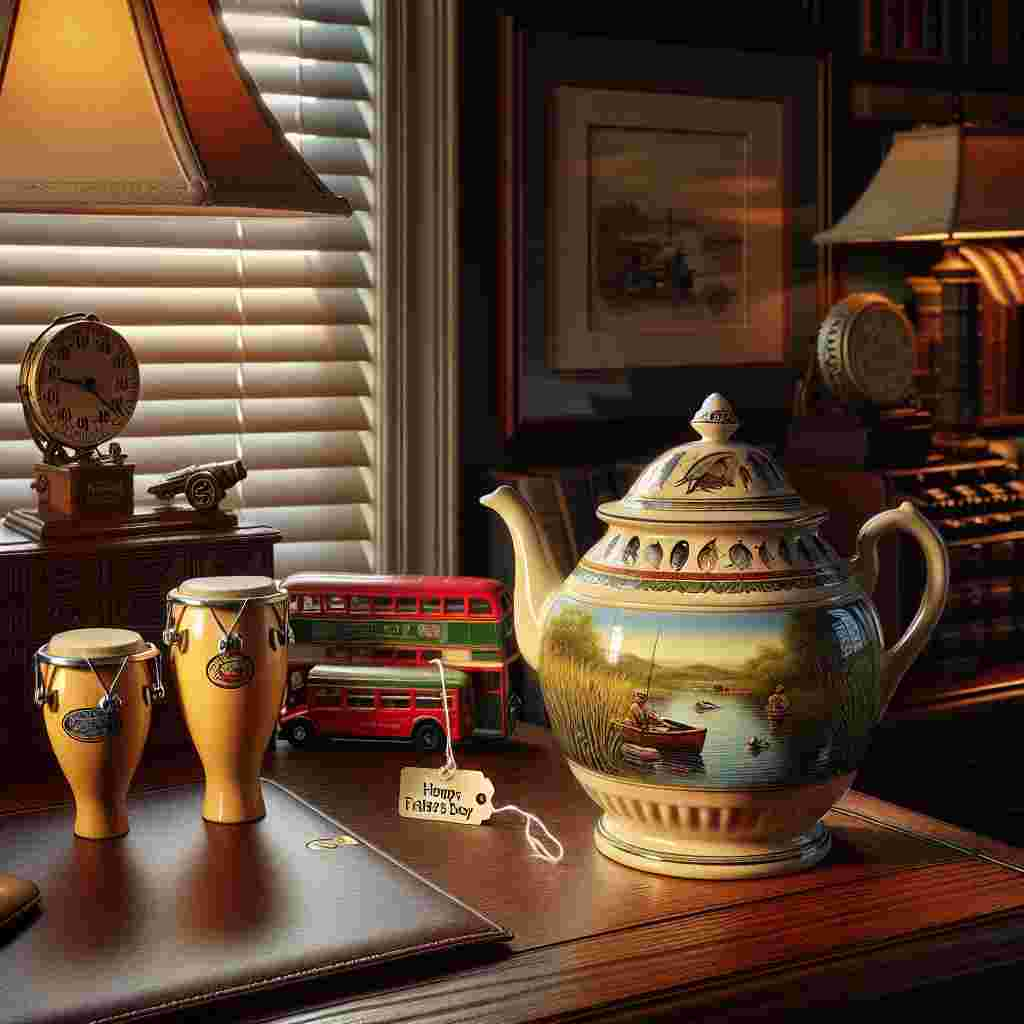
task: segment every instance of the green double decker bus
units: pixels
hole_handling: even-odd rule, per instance
[[[289,649],[289,689],[284,712],[304,702],[310,669],[319,665],[361,665],[422,666],[439,657],[445,665],[464,671],[472,684],[473,737],[509,737],[517,726],[523,701],[512,685],[510,669],[519,659],[514,633],[511,599],[501,581],[475,577],[372,575],[337,573],[297,573],[282,581],[289,594],[289,618],[295,638]]]

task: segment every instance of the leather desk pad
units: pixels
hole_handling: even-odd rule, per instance
[[[0,933],[0,1020],[3,1024],[111,1021],[189,1008],[214,1000],[338,971],[351,971],[400,957],[511,937],[509,933],[369,844],[339,842],[337,837],[358,838],[278,784],[263,780],[267,818],[247,825],[213,825],[200,818],[201,785],[187,785],[146,792],[129,800],[130,834],[120,839],[96,841],[73,837],[71,806],[0,817],[0,869],[36,881],[41,892],[40,913],[26,924]]]

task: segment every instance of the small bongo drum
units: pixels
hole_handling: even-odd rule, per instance
[[[167,595],[167,626],[164,636],[188,728],[204,768],[205,782],[202,816],[213,823],[239,823],[258,820],[266,814],[259,778],[260,766],[283,701],[287,674],[288,616],[288,593],[269,577],[199,577],[185,581]]]
[[[152,702],[165,698],[159,650],[134,631],[112,628],[85,628],[56,634],[34,654],[35,702],[41,707],[49,739],[74,796],[76,810],[74,833],[82,838],[99,839],[121,836],[129,832],[126,797],[150,729]]]

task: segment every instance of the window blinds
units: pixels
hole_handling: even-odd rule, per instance
[[[119,441],[136,468],[136,506],[155,503],[145,490],[163,474],[191,463],[242,458],[250,475],[230,492],[224,506],[238,509],[241,521],[278,527],[285,540],[274,550],[277,574],[315,568],[372,572],[374,382],[374,25],[368,0],[223,0],[224,24],[245,65],[284,131],[329,188],[352,201],[355,216],[263,220],[214,217],[130,217],[0,214],[0,477],[0,512],[35,505],[29,482],[39,453],[27,434],[16,392],[18,367],[26,345],[55,315],[92,311],[127,337],[141,365],[142,397],[131,422]]]

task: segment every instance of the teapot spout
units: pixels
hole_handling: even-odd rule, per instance
[[[540,659],[542,626],[552,599],[560,587],[562,580],[542,542],[536,515],[528,503],[509,485],[501,485],[494,491],[480,498],[480,503],[496,512],[503,520],[511,535],[515,559],[514,604],[514,625],[520,652],[532,669],[538,669]]]

